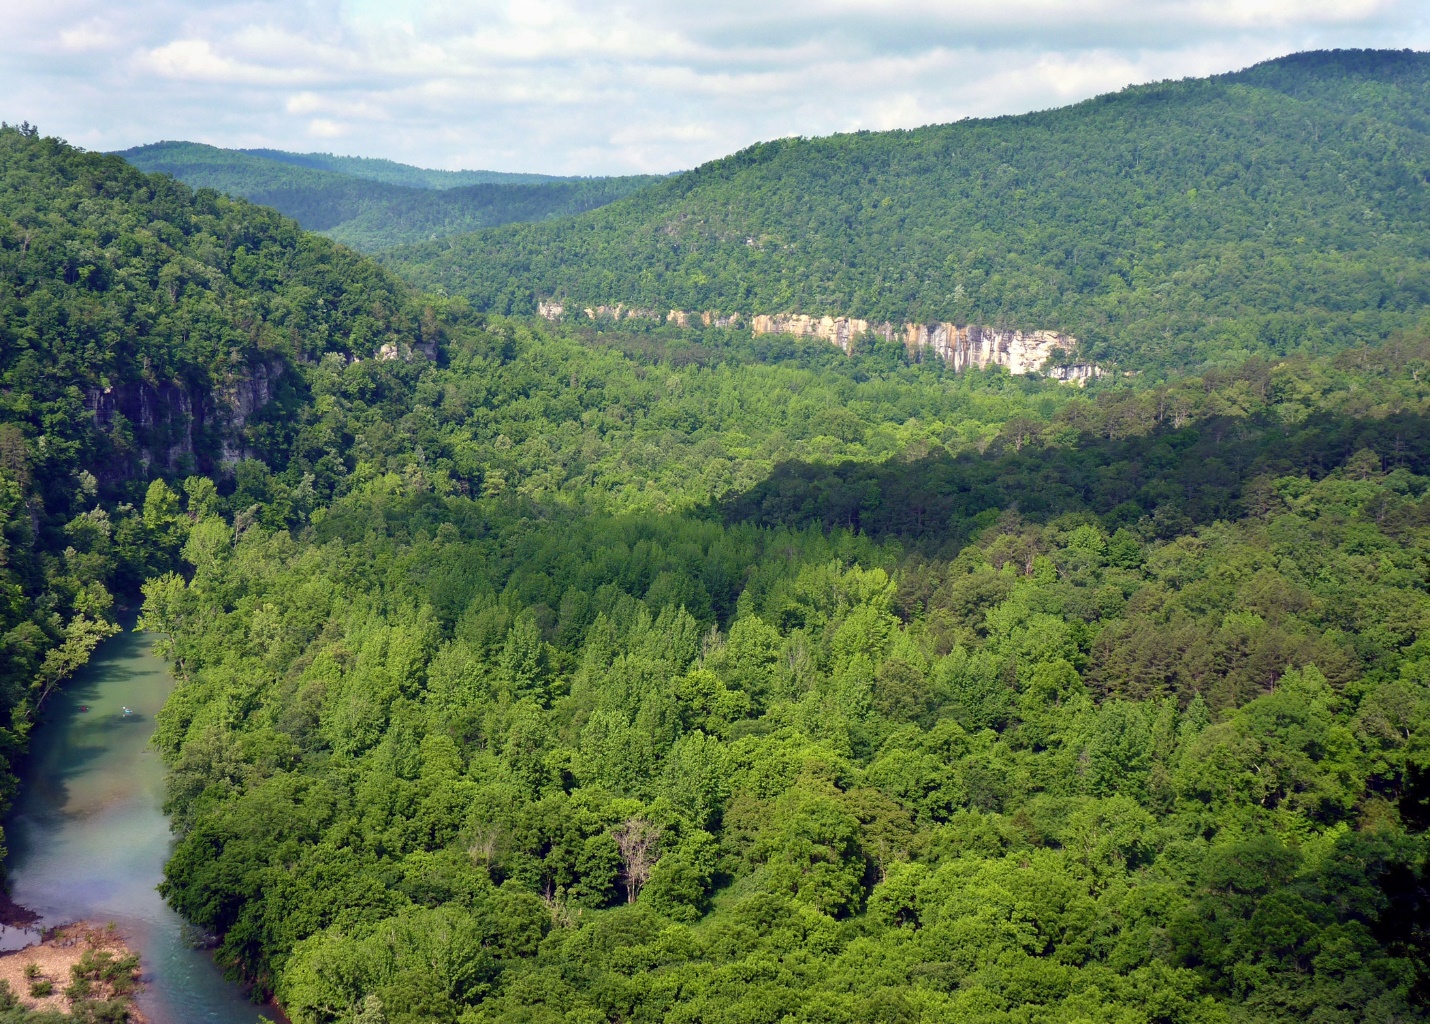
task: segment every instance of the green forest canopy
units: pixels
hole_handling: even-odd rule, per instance
[[[861,531],[805,523],[806,504],[759,501],[760,486],[693,512],[604,511],[563,504],[561,487],[494,486],[480,499],[454,493],[431,419],[376,417],[353,449],[383,441],[387,472],[356,466],[345,495],[310,514],[300,532],[281,484],[257,470],[214,510],[247,523],[237,541],[228,519],[175,520],[192,578],[165,576],[146,587],[148,622],[167,631],[186,681],[164,712],[158,741],[173,765],[169,806],[182,836],[165,888],[182,912],[225,937],[220,959],[275,991],[296,1021],[339,1020],[379,1005],[390,1020],[663,1019],[1073,1018],[1106,1007],[1128,1020],[1292,1020],[1414,1014],[1420,917],[1396,915],[1422,883],[1426,684],[1419,681],[1425,509],[1427,343],[1324,360],[1257,365],[1174,392],[1127,392],[1101,402],[1072,397],[1049,416],[1017,417],[958,457],[910,444],[894,461],[965,503],[952,518],[919,525],[874,513]],[[494,320],[447,344],[451,368],[384,364],[445,409],[457,379],[481,380],[496,409],[522,402],[498,381],[551,344]],[[315,376],[314,406],[340,408],[365,373]],[[604,436],[636,457],[642,446],[613,423]],[[1007,496],[1037,492],[1046,503],[1024,515]],[[544,466],[512,440],[508,466]],[[560,365],[550,387],[579,392]],[[853,361],[877,373],[877,352]]]
[[[27,731],[44,693],[77,665],[112,627],[115,594],[132,601],[143,579],[173,564],[154,533],[174,510],[145,501],[151,473],[216,472],[233,437],[226,432],[227,405],[216,397],[248,391],[254,377],[330,353],[371,352],[398,339],[420,344],[422,325],[403,287],[362,258],[274,213],[133,170],[117,158],[82,153],[29,129],[0,128],[0,608],[0,801],[7,805],[15,787],[9,765],[23,752]]]
[[[1138,86],[1061,109],[915,129],[767,142],[667,179],[596,212],[552,222],[497,228],[408,247],[383,258],[408,279],[500,312],[531,312],[538,298],[561,296],[575,305],[619,302],[664,310],[853,315],[875,322],[937,321],[1062,330],[1084,341],[1087,355],[1137,372],[1240,363],[1249,357],[1333,351],[1376,340],[1418,322],[1430,301],[1430,127],[1430,55],[1412,52],[1338,51],[1292,55],[1233,74]]]
[[[343,156],[326,153],[298,153],[274,149],[254,148],[226,152],[239,152],[297,166],[333,171],[355,177],[392,184],[441,189],[480,184],[537,184],[582,179],[554,175],[473,170],[452,171],[422,168],[385,159]]]
[[[462,172],[474,180],[445,181],[440,176],[456,172],[430,172],[387,161],[223,149],[191,142],[162,142],[134,148],[117,154],[143,171],[168,173],[196,188],[207,188],[277,209],[303,226],[362,250],[373,251],[516,221],[533,221],[566,216],[599,207],[659,179],[653,176],[561,179],[530,175],[498,175],[491,172]]]
[[[221,936],[220,963],[280,999],[295,1022],[542,1021],[1416,1021],[1427,1014],[1430,669],[1430,339],[1413,330],[1332,356],[1253,359],[1172,382],[1109,378],[1081,390],[993,371],[956,375],[878,343],[854,351],[727,331],[603,330],[482,313],[460,298],[416,297],[378,266],[267,211],[15,129],[0,128],[0,491],[7,758],[20,753],[38,695],[115,619],[114,602],[138,599],[180,681],[158,724],[177,843],[163,891],[186,919]],[[164,395],[194,415],[141,413]],[[222,396],[248,396],[252,411],[238,419]]]

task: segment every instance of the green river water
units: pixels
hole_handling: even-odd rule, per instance
[[[145,987],[138,1003],[151,1024],[255,1024],[262,1012],[221,976],[208,954],[185,941],[181,920],[155,892],[172,842],[162,809],[163,767],[159,757],[148,745],[156,717],[174,683],[165,665],[151,653],[149,637],[127,631],[101,645],[88,666],[49,700],[42,725],[32,733],[31,754],[22,772],[21,792],[5,828],[10,850],[6,869],[14,902],[39,914],[43,928],[82,919],[114,923],[142,957]],[[32,932],[0,926],[0,948],[18,948],[35,940]]]

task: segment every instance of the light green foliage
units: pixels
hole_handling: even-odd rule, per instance
[[[1008,1010],[1134,1020],[1298,1019],[1329,1000],[1354,1015],[1384,1006],[1412,1021],[1411,961],[1375,936],[1388,906],[1382,872],[1426,853],[1378,791],[1426,756],[1412,725],[1430,714],[1419,645],[1429,622],[1420,578],[1394,570],[1419,543],[1423,477],[1360,474],[1353,464],[1319,479],[1274,479],[1280,506],[1159,540],[1153,516],[1116,529],[1080,512],[1039,525],[1007,516],[948,561],[903,561],[891,545],[830,557],[854,538],[713,524],[684,517],[503,519],[499,501],[356,493],[336,503],[304,545],[255,527],[181,589],[205,611],[186,617],[175,644],[195,680],[164,709],[159,734],[181,837],[164,888],[181,912],[225,936],[221,960],[274,986],[297,1021],[345,1021],[380,1004],[388,1019],[520,1021],[539,1005],[565,1016],[697,1017],[719,1013],[938,1013],[992,1021]],[[648,604],[678,574],[701,579],[713,615]],[[1143,666],[1200,647],[1198,675],[1153,677]],[[1334,626],[1364,614],[1386,624],[1371,639]],[[471,566],[458,592],[438,563]],[[627,842],[640,822],[650,858]],[[1375,511],[1399,492],[1397,520]]]
[[[1063,109],[897,131],[766,142],[660,182],[603,209],[569,220],[494,229],[396,250],[389,264],[428,289],[442,288],[498,312],[534,311],[535,298],[556,295],[570,307],[620,303],[657,309],[856,316],[875,322],[944,321],[1063,330],[1083,340],[1093,355],[1140,373],[1332,349],[1385,337],[1424,318],[1427,300],[1425,233],[1430,221],[1423,175],[1430,149],[1423,118],[1430,81],[1430,56],[1409,51],[1326,51],[1293,55],[1228,75],[1136,86]]]

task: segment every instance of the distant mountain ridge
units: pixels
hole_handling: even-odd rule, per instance
[[[658,179],[654,176],[564,179],[484,171],[466,172],[433,171],[384,160],[263,150],[231,150],[190,142],[159,142],[116,153],[143,171],[168,173],[194,187],[207,188],[275,208],[303,226],[362,250],[372,251],[518,221],[535,221],[583,212],[616,200]]]
[[[443,189],[482,184],[536,184],[584,180],[584,178],[530,173],[517,173],[482,170],[467,170],[453,171],[423,168],[385,159],[333,155],[328,153],[299,153],[273,149],[258,148],[235,150],[249,155],[290,165],[335,172],[382,183],[434,189]]]
[[[771,316],[765,339],[710,324],[624,317],[614,331],[496,316],[412,287],[279,213],[0,122],[0,813],[10,804],[28,737],[69,712],[46,701],[133,609],[176,679],[150,730],[173,841],[158,890],[189,931],[211,937],[213,964],[292,1024],[593,1024],[615,1021],[957,1024],[1430,1024],[1430,332],[1318,359],[1255,360],[1171,382],[1117,376],[1080,391],[1002,372],[959,375],[880,343],[844,354],[788,335],[812,325],[810,315]],[[1318,198],[1290,231],[1329,218],[1318,260],[1348,239],[1376,251],[1376,211],[1410,212],[1425,179],[1402,175],[1401,207],[1369,190],[1352,142],[1399,169],[1415,157],[1381,117],[1310,123],[1348,200],[1336,203],[1259,170],[1248,179],[1284,186],[1272,208]],[[1179,303],[1237,268],[1235,247],[1156,279]],[[1221,291],[1249,310],[1277,310],[1276,272],[1251,267]],[[128,1011],[76,969],[72,1021],[117,1021]],[[784,225],[827,215],[797,160]],[[63,765],[34,765],[23,785],[63,789],[87,750]],[[1279,109],[1239,92],[1208,129]],[[50,1024],[5,986],[0,1024]],[[944,335],[975,357],[1016,327]],[[1216,242],[1239,242],[1258,225],[1222,217]],[[84,716],[89,740],[118,727],[119,715]],[[107,889],[79,857],[71,885]],[[1226,158],[1224,139],[1178,151]],[[1385,244],[1423,244],[1416,221]],[[799,268],[771,262],[757,288]],[[877,265],[913,259],[892,240]]]
[[[1333,51],[1298,54],[1221,76],[1136,86],[1061,109],[913,129],[766,142],[656,183],[622,201],[579,217],[495,228],[395,250],[383,259],[418,286],[465,295],[482,309],[533,312],[538,301],[678,310],[737,310],[892,322],[986,324],[1002,329],[1053,330],[1081,338],[1089,358],[1148,368],[1232,364],[1251,356],[1328,351],[1383,338],[1423,321],[1430,303],[1430,55],[1409,51]]]

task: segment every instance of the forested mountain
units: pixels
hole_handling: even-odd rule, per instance
[[[189,142],[160,142],[117,154],[143,171],[168,173],[196,188],[209,188],[274,208],[298,221],[305,228],[323,233],[352,247],[370,251],[516,221],[536,221],[575,214],[607,204],[659,179],[652,176],[564,179],[527,175],[499,175],[492,172],[463,172],[456,182],[440,176],[455,172],[428,171],[387,161],[224,149]]]
[[[247,419],[257,405],[293,393],[292,366],[331,353],[368,355],[393,339],[420,345],[421,324],[402,286],[370,263],[274,213],[133,170],[118,158],[81,153],[25,127],[0,127],[0,595],[0,751],[5,759],[0,798],[7,805],[14,788],[8,766],[22,751],[32,717],[45,695],[112,627],[115,594],[133,601],[144,578],[178,563],[171,533],[179,499],[151,478],[212,472],[259,441]]]
[[[410,247],[388,256],[389,265],[423,286],[468,296],[480,308],[523,313],[540,297],[566,297],[576,305],[620,302],[661,309],[850,315],[874,321],[944,321],[1061,330],[1084,340],[1089,355],[1134,371],[1240,362],[1249,356],[1329,351],[1380,339],[1417,321],[1430,301],[1430,121],[1430,55],[1410,52],[1340,51],[1300,54],[1213,78],[1139,86],[1055,111],[898,131],[769,142],[673,177],[596,212],[556,222],[499,228]]]
[[[342,156],[325,153],[297,153],[280,150],[256,148],[235,151],[292,165],[332,171],[355,177],[391,184],[440,189],[481,184],[538,184],[582,179],[541,174],[501,172],[478,170],[450,171],[422,168],[383,159]]]
[[[162,891],[187,920],[219,937],[218,962],[279,1000],[295,1024],[731,1021],[1205,1024],[1425,1020],[1430,1009],[1430,344],[1417,307],[1364,312],[1390,338],[1328,354],[1249,359],[1171,380],[1107,375],[1083,387],[909,360],[903,346],[864,338],[849,356],[822,342],[669,325],[548,323],[410,291],[379,266],[262,209],[8,127],[0,130],[0,465],[11,757],[21,748],[35,695],[104,632],[117,601],[138,600],[179,682],[157,725],[176,843]],[[1381,131],[1397,114],[1379,57],[1358,101],[1331,75],[1323,89]],[[1164,87],[1259,96],[1294,92],[1226,82]],[[1397,243],[1410,260],[1425,237],[1405,221]]]

